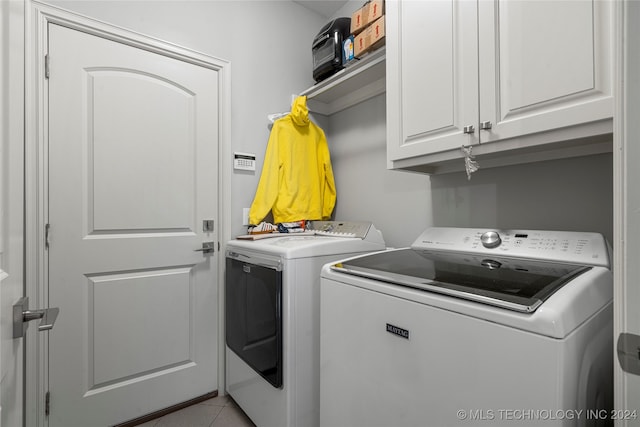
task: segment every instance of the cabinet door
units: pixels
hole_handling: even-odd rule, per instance
[[[421,1],[417,0],[391,1],[386,2],[387,42],[387,113],[388,159],[391,161],[440,152],[476,143],[478,132],[471,134],[463,134],[463,126],[472,125],[477,129],[478,117],[477,42],[477,2],[453,0]]]
[[[613,49],[611,43],[611,1],[594,0],[522,1],[492,0],[478,2],[479,46],[480,122],[488,121],[492,122],[492,129],[480,131],[481,142],[509,139],[611,118],[613,110],[611,71]]]

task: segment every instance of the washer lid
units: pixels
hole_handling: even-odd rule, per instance
[[[406,248],[350,259],[333,265],[332,269],[351,274],[448,295],[525,313],[532,313],[549,297],[568,282],[591,268],[581,265],[502,257],[488,257],[482,254],[446,253],[435,251]]]

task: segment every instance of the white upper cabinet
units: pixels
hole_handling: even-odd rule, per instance
[[[481,142],[503,139],[611,118],[613,113],[612,72],[611,2],[601,0],[537,1],[492,1],[480,0],[479,5],[479,34],[480,122],[491,121],[494,125],[488,132],[482,132]]]
[[[390,161],[421,155],[427,152],[442,152],[465,144],[478,143],[476,134],[463,134],[466,125],[476,125],[478,120],[478,87],[477,10],[475,2],[427,1],[386,1],[387,46],[387,126]]]
[[[482,167],[610,151],[613,113],[612,72],[611,2],[599,0],[538,1],[534,0],[464,0],[398,1],[388,0],[386,4],[387,22],[387,121],[389,166],[432,173],[460,170],[463,166],[461,146],[472,145]]]

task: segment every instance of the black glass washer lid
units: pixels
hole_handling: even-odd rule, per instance
[[[591,268],[586,266],[571,264],[502,257],[489,257],[479,254],[456,253],[406,248],[367,255],[338,263],[331,266],[333,270],[377,280],[465,299],[525,313],[532,313],[551,295],[574,278]]]

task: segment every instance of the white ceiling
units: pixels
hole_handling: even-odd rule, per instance
[[[299,4],[327,18],[331,17],[349,1],[347,0],[293,0],[294,2]]]

